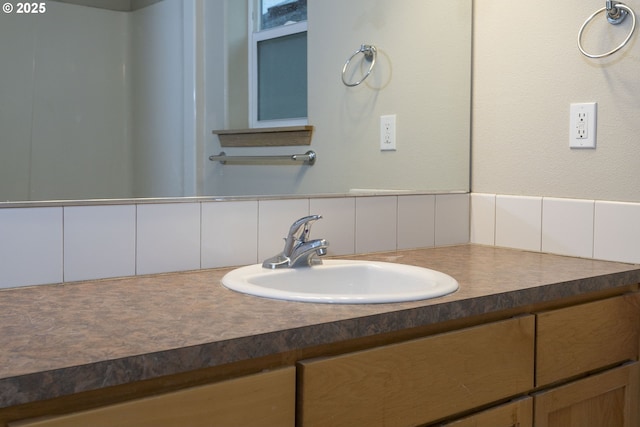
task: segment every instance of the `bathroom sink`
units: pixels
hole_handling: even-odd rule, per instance
[[[262,297],[284,300],[320,303],[357,304],[402,302],[426,299],[442,296],[458,290],[458,282],[449,275],[434,270],[401,264],[381,262],[344,260],[324,260],[322,265],[297,268],[267,269],[258,264],[238,268],[226,274],[221,281],[224,286],[235,291]]]

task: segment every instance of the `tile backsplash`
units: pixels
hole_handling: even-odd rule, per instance
[[[640,263],[640,203],[472,193],[466,194],[349,196],[255,200],[207,200],[142,203],[0,208],[0,288],[4,288],[252,264],[282,250],[283,239],[294,219],[310,214],[322,214],[324,218],[313,225],[312,235],[330,241],[329,256],[471,243],[622,262]]]
[[[294,219],[310,214],[322,214],[324,218],[313,225],[312,235],[330,241],[329,256],[471,243],[622,262],[640,263],[640,203],[472,193],[466,194],[349,196],[255,200],[207,200],[143,203],[0,208],[0,288],[4,288],[252,264],[282,250],[283,239]]]
[[[282,251],[283,239],[294,219],[311,214],[323,214],[323,219],[312,225],[312,236],[325,238],[330,242],[329,256],[468,243],[470,194],[439,194],[435,195],[418,195],[297,198],[258,200],[205,200],[156,203],[43,207],[16,207],[0,209],[0,288],[34,285],[251,264]]]
[[[471,243],[499,246],[587,258],[633,263],[640,263],[640,203],[624,203],[620,202],[542,197],[530,197],[471,193],[470,239]]]

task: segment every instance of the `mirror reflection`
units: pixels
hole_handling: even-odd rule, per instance
[[[221,147],[213,129],[249,128],[249,4],[243,0],[126,0],[118,1],[84,0],[61,2],[48,0],[44,14],[0,13],[0,201],[202,196],[223,196],[340,193],[375,190],[404,191],[467,191],[469,183],[471,0],[453,0],[443,12],[440,2],[419,0],[349,0],[308,0],[307,69],[308,124],[315,127],[310,147]],[[315,165],[223,165],[207,158],[224,150],[229,155],[277,155],[303,153],[312,148],[318,155]],[[345,60],[364,43],[377,46],[377,66],[364,83],[354,88],[343,85],[340,74]],[[396,151],[380,151],[380,116],[396,115]]]

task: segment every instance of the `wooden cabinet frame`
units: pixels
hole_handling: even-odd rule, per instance
[[[535,413],[534,418],[536,427],[638,427],[638,388],[639,384],[638,377],[640,372],[638,362],[633,362],[616,368],[535,394]]]

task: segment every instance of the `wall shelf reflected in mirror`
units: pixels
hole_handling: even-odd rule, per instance
[[[221,147],[257,147],[280,146],[295,146],[310,145],[314,128],[310,125],[299,126],[264,128],[245,129],[229,130],[215,130],[211,133],[218,135]]]

